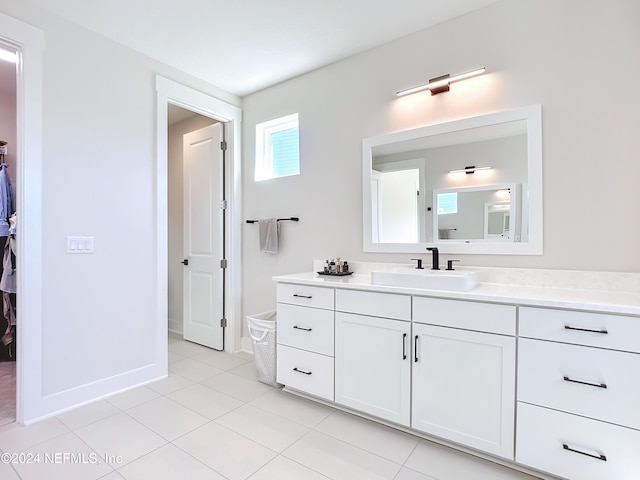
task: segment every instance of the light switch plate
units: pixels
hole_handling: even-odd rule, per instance
[[[94,253],[94,237],[67,236],[67,254],[90,254]]]

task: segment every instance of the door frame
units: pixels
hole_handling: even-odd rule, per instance
[[[236,352],[241,350],[241,255],[241,128],[242,112],[240,108],[194,89],[157,75],[156,80],[157,102],[157,113],[156,136],[157,140],[156,181],[156,227],[157,301],[156,310],[158,324],[162,327],[157,330],[157,337],[158,358],[167,358],[168,301],[168,103],[172,104],[224,123],[227,145],[226,158],[227,164],[225,194],[227,201],[226,230],[225,236],[228,263],[225,298],[227,323],[224,333],[224,351]]]
[[[34,422],[46,412],[47,401],[41,390],[43,372],[42,367],[42,211],[43,93],[43,56],[45,37],[42,30],[0,12],[0,42],[17,50],[19,57],[16,80],[16,131],[17,135],[16,156],[16,206],[20,214],[19,234],[17,238],[17,246],[20,253],[17,258],[17,292],[17,308],[18,316],[17,329],[16,402],[16,423],[27,424]]]

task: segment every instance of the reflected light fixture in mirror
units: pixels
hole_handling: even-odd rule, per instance
[[[486,68],[482,67],[474,70],[452,76],[448,74],[438,77],[430,79],[428,83],[407,89],[399,91],[395,94],[399,97],[415,93],[426,90],[430,90],[432,95],[448,91],[450,88],[450,84],[462,80],[483,74],[486,72]]]
[[[473,174],[477,171],[482,170],[489,170],[493,167],[489,166],[487,166],[477,167],[472,165],[470,166],[465,166],[463,169],[449,170],[449,173],[464,173],[468,175]]]

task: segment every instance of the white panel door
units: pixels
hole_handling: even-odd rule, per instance
[[[515,411],[515,338],[506,336],[419,324],[414,324],[414,339],[412,422],[413,428],[506,458],[513,459]]]
[[[410,343],[411,325],[410,321],[405,321],[336,312],[335,319],[335,402],[409,427],[410,407],[411,348]]]
[[[221,149],[221,142],[223,138],[223,125],[219,123],[184,135],[183,146],[184,176],[184,240],[185,256],[184,293],[184,339],[219,350],[223,349],[224,330],[220,323],[223,316],[223,278],[224,272],[219,262],[224,258],[223,245],[223,220],[219,202],[223,199],[222,182],[223,153]]]

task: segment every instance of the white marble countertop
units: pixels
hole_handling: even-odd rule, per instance
[[[275,282],[292,283],[303,285],[349,289],[454,299],[480,301],[518,305],[575,309],[599,312],[623,314],[640,316],[640,292],[574,288],[567,288],[544,286],[532,286],[519,284],[479,283],[472,291],[462,292],[396,287],[371,284],[370,274],[353,274],[349,276],[335,277],[321,276],[314,272],[305,272],[296,274],[273,276]]]

